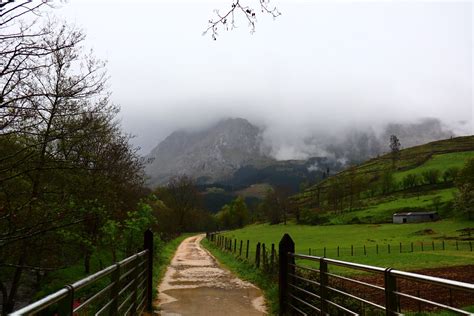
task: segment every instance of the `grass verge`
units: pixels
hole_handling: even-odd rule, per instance
[[[262,290],[266,300],[269,315],[278,315],[279,308],[278,303],[278,288],[277,281],[270,276],[265,274],[254,266],[233,256],[231,253],[224,252],[206,239],[203,239],[202,244],[222,265],[242,279],[258,286]]]
[[[153,284],[155,285],[153,288],[153,297],[156,298],[158,293],[157,288],[161,282],[163,278],[167,268],[171,261],[178,247],[184,239],[193,235],[194,234],[183,234],[165,243],[161,243],[157,250],[157,254],[154,259],[153,274]]]

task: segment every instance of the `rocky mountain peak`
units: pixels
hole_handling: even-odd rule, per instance
[[[146,166],[146,172],[150,178],[149,185],[165,184],[172,175],[186,174],[195,178],[202,182],[210,182],[230,176],[241,167],[249,164],[256,165],[272,160],[262,147],[262,130],[244,119],[240,118],[232,118],[220,121],[216,124],[203,130],[193,132],[183,130],[174,132],[161,142],[151,152],[147,158],[152,158],[152,162]]]

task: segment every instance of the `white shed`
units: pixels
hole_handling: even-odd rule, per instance
[[[424,222],[435,221],[439,219],[439,217],[438,213],[433,211],[434,212],[416,212],[398,213],[394,213],[393,216],[393,223],[403,223]]]

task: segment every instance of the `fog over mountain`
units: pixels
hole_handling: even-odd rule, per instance
[[[265,139],[265,128],[253,125],[244,118],[230,118],[198,130],[182,130],[173,132],[155,147],[147,157],[152,162],[147,164],[146,171],[150,179],[148,184],[152,186],[166,183],[172,176],[184,174],[194,177],[201,183],[226,182],[240,169],[251,166],[251,170],[245,173],[254,173],[259,169],[271,166],[278,165],[278,161],[296,157],[303,161],[311,158],[324,158],[325,165],[319,165],[319,160],[303,162],[308,173],[325,170],[329,164],[342,168],[350,164],[362,162],[367,159],[388,152],[390,135],[398,135],[403,148],[409,147],[436,140],[448,138],[454,136],[453,132],[444,128],[438,119],[424,119],[414,123],[390,123],[377,132],[369,127],[354,129],[349,129],[338,135],[332,135],[328,133],[319,133],[303,139],[289,147],[282,148],[273,146],[270,139]]]
[[[229,117],[242,117],[263,130],[262,138],[272,149],[272,156],[281,159],[301,159],[330,150],[321,144],[341,144],[361,133],[380,136],[387,124],[414,124],[427,117],[439,119],[443,130],[452,130],[458,135],[473,134],[472,1],[302,1],[272,0],[272,6],[276,6],[283,14],[274,20],[268,16],[259,14],[255,34],[250,34],[245,17],[236,16],[237,29],[221,32],[216,42],[202,34],[215,9],[225,10],[232,2],[214,0],[193,2],[181,0],[171,1],[161,0],[113,1],[71,0],[53,10],[54,14],[76,22],[88,35],[85,45],[92,47],[98,57],[108,60],[112,101],[121,106],[122,126],[135,136],[134,143],[141,147],[144,155],[176,130],[198,131]],[[245,4],[258,9],[258,1],[248,0]],[[393,125],[393,129],[403,134],[399,126]],[[410,144],[402,138],[402,146]]]

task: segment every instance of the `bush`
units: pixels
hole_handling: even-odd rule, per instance
[[[437,169],[429,169],[423,172],[422,173],[422,177],[425,183],[428,184],[435,184],[437,183],[440,176],[440,171]]]
[[[455,181],[457,177],[459,172],[459,168],[455,167],[451,167],[444,171],[443,176],[443,178],[444,182]]]
[[[317,213],[310,209],[306,208],[305,208],[301,210],[299,223],[303,224],[312,225],[320,225],[329,222],[329,220],[325,217],[320,214]]]
[[[408,174],[403,178],[402,183],[402,185],[404,189],[409,189],[415,187],[419,184],[419,176],[416,174]]]

